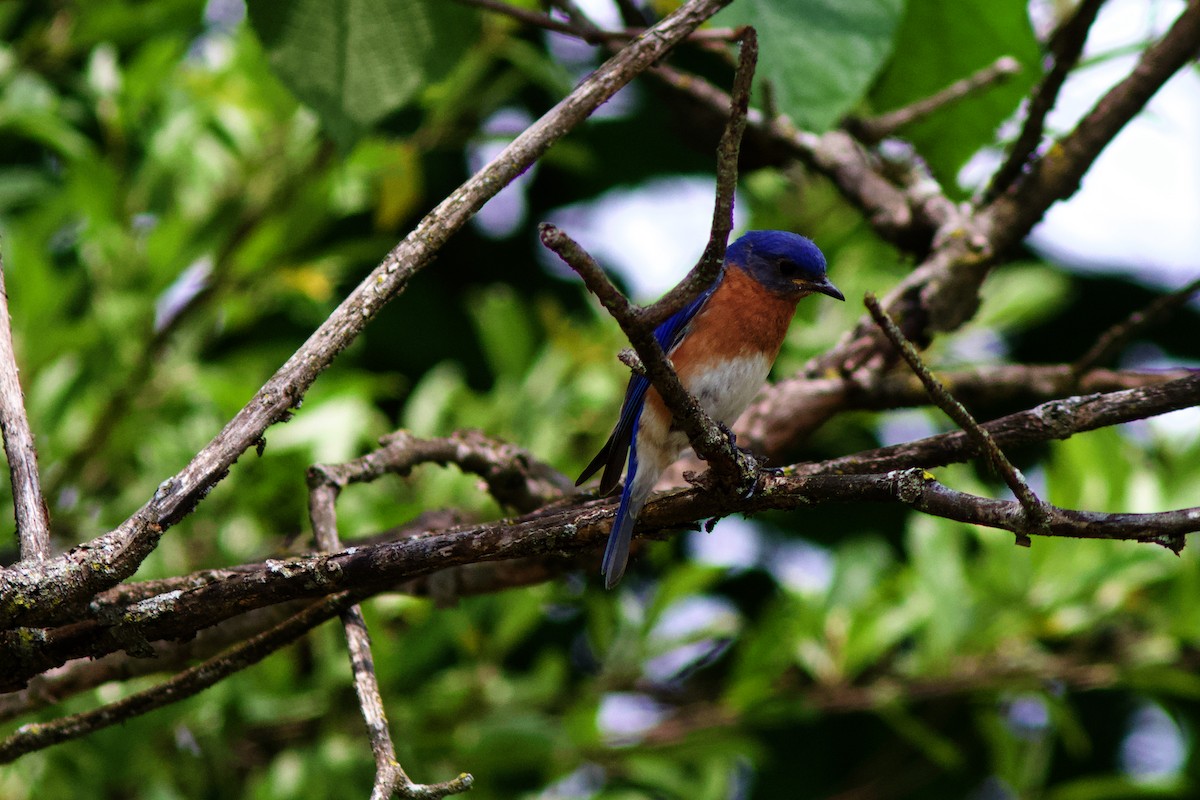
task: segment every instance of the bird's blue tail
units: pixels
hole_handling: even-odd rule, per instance
[[[635,445],[630,450],[628,468],[619,506],[612,527],[602,562],[602,575],[604,576],[606,589],[612,589],[620,580],[624,573],[628,558],[633,526],[649,494],[648,490],[639,488],[635,491],[635,480],[638,468],[636,447],[637,435],[637,422],[632,433]]]

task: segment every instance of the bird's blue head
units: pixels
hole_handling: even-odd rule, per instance
[[[727,248],[726,263],[741,269],[768,289],[778,294],[792,296],[813,293],[821,293],[842,301],[845,297],[826,277],[826,261],[820,249],[808,238],[783,230],[749,231]]]

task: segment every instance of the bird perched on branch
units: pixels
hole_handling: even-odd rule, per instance
[[[710,289],[657,327],[654,336],[670,359],[684,388],[693,395],[708,415],[721,424],[733,424],[760,389],[780,349],[799,299],[817,292],[844,301],[844,295],[827,279],[825,257],[810,239],[784,231],[752,231],[728,247],[722,271]],[[671,416],[660,396],[644,375],[633,375],[629,381],[619,419],[607,442],[575,483],[579,485],[604,466],[599,490],[606,495],[616,487],[628,458],[626,481],[601,566],[607,588],[614,587],[626,568],[633,526],[655,483],[689,443],[685,434],[672,424]]]

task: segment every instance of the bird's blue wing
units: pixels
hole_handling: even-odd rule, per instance
[[[618,421],[606,443],[581,474],[575,485],[580,485],[598,471],[601,466],[605,468],[601,479],[600,490],[603,495],[612,491],[620,480],[635,429],[635,422],[640,415],[650,383],[646,377],[634,374],[629,381]],[[660,324],[654,331],[655,338],[666,353],[670,354],[684,336],[688,325],[708,300],[720,279],[689,304]]]

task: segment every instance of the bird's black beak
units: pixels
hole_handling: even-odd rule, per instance
[[[818,281],[803,281],[803,288],[815,293],[820,293],[841,301],[846,300],[841,291],[825,277]]]

